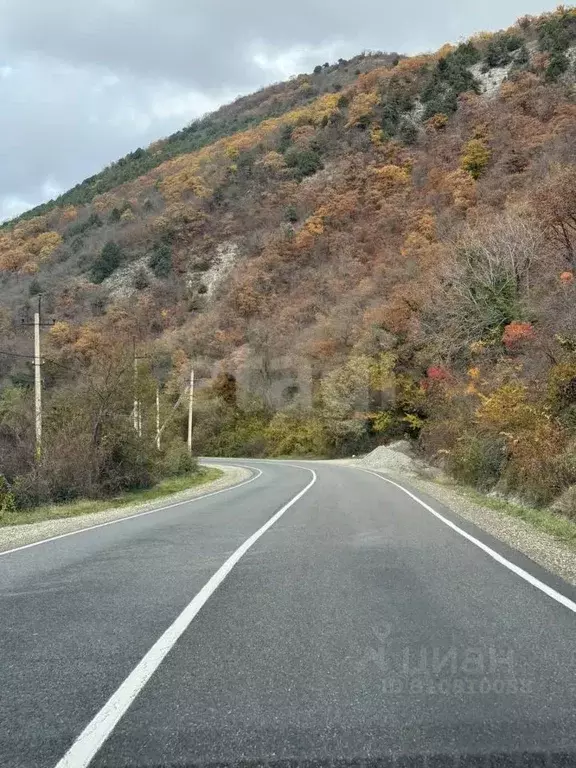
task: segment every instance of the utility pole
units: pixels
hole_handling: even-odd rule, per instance
[[[141,360],[148,359],[148,356],[137,356],[136,338],[133,338],[133,354],[134,376],[134,396],[133,419],[133,427],[138,436],[142,437],[142,409],[139,394],[139,373],[138,362]]]
[[[160,397],[159,386],[157,383],[156,390],[156,447],[160,452],[161,446],[161,440],[160,417]]]
[[[41,457],[42,433],[42,407],[41,374],[40,337],[40,296],[38,310],[34,316],[34,360],[35,382],[35,420],[36,442],[36,450],[37,458]]]
[[[37,310],[34,314],[34,320],[33,324],[22,322],[22,326],[28,326],[33,325],[34,329],[34,371],[35,393],[35,422],[36,456],[40,460],[42,453],[42,388],[41,365],[40,328],[54,325],[54,320],[47,323],[42,323],[41,318],[41,295],[38,296],[38,306]]]
[[[133,343],[133,354],[134,376],[134,396],[133,419],[133,426],[136,433],[140,436],[139,427],[139,410],[138,387],[138,360],[136,352],[136,342],[134,338]]]
[[[192,454],[192,434],[193,412],[194,383],[194,370],[192,367],[190,377],[189,400],[188,429],[188,451],[191,456]]]

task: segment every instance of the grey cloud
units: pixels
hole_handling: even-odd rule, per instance
[[[557,0],[487,0],[483,3],[470,0],[413,0],[404,4],[373,0],[295,0],[279,3],[260,0],[111,0],[0,0],[0,98],[3,106],[0,116],[1,173],[0,178],[0,217],[14,214],[15,207],[36,204],[54,189],[64,189],[132,149],[172,131],[233,96],[341,56],[349,57],[364,49],[396,50],[406,52],[429,49],[481,29],[509,25],[518,15],[552,9]]]
[[[332,0],[296,0],[278,3],[260,0],[93,0],[89,3],[76,0],[53,0],[49,3],[33,0],[3,0],[3,34],[6,44],[22,50],[40,52],[83,66],[98,65],[151,77],[167,77],[200,88],[219,88],[223,82],[239,86],[252,85],[262,74],[250,55],[259,42],[280,51],[295,47],[317,48],[336,40],[351,53],[364,48],[407,50],[438,45],[449,39],[478,30],[512,22],[517,15],[554,6],[556,1],[509,0],[505,3],[489,0],[480,4],[475,0],[413,0],[407,3],[393,3],[382,0],[358,0],[351,2]]]

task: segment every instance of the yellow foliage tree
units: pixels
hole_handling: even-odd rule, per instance
[[[49,257],[62,243],[62,238],[56,231],[52,231],[37,236],[28,248],[33,253],[37,254],[41,261]]]
[[[483,139],[477,138],[467,143],[463,151],[460,164],[461,168],[472,176],[475,180],[479,179],[490,161],[492,152]]]
[[[380,146],[384,143],[386,138],[385,134],[383,130],[379,125],[375,123],[371,126],[370,133],[370,138],[372,143],[376,146]]]
[[[64,321],[58,321],[50,328],[49,335],[50,340],[55,346],[60,348],[68,344],[73,343],[76,339],[76,332],[70,325],[70,324]]]
[[[283,169],[286,167],[286,163],[282,154],[276,151],[270,151],[257,163],[262,166],[271,170],[278,171]]]
[[[476,204],[476,184],[471,175],[462,169],[459,169],[443,177],[441,187],[452,194],[455,207],[461,211],[465,211]]]
[[[66,206],[62,211],[60,217],[60,225],[65,226],[69,224],[77,218],[78,214],[77,209],[73,206]]]
[[[45,232],[48,228],[48,221],[46,216],[41,216],[22,221],[13,229],[13,234],[16,239],[25,239]]]
[[[410,175],[408,170],[403,167],[395,165],[387,165],[372,169],[373,177],[377,185],[382,191],[389,192],[396,188],[402,187],[408,184],[410,180]]]
[[[530,402],[528,398],[528,388],[522,383],[512,383],[504,385],[488,396],[482,396],[482,402],[476,412],[477,421],[482,426],[512,438],[516,436],[518,432],[531,429],[548,420],[549,416],[545,409]]]
[[[375,92],[359,92],[354,97],[349,106],[347,128],[352,127],[367,121],[372,117],[374,108],[379,102],[379,95]]]
[[[427,128],[433,131],[440,131],[446,128],[449,121],[449,119],[447,115],[443,113],[438,113],[432,116],[426,123]]]
[[[121,222],[125,223],[129,222],[134,221],[136,217],[135,216],[133,212],[130,208],[127,208],[122,214],[120,218]]]

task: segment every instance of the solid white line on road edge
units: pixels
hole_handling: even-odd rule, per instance
[[[55,768],[86,768],[104,743],[127,710],[206,602],[250,548],[313,486],[317,478],[316,473],[308,468],[313,477],[309,484],[288,502],[234,552],[210,579],[153,646],[83,731]]]
[[[400,489],[429,512],[449,527],[486,553],[496,561],[507,568],[521,578],[576,614],[576,603],[549,586],[518,566],[514,564],[478,539],[468,533],[445,517],[400,484],[374,471],[360,467],[356,468],[374,475],[380,479]]]
[[[187,499],[167,505],[131,515],[126,516],[98,524],[81,528],[24,545],[8,550],[0,551],[0,557],[51,542],[60,539],[123,522],[135,519],[186,504],[198,501],[226,492],[234,490],[250,483],[259,478],[264,473],[260,469],[243,465],[239,468],[250,469],[258,474],[243,482],[223,489]],[[237,468],[236,465],[221,465],[233,468]]]

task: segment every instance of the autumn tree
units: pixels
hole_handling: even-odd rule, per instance
[[[438,340],[440,349],[446,354],[459,354],[473,342],[484,340],[490,342],[501,341],[505,327],[514,322],[522,322],[529,311],[534,272],[542,258],[540,233],[524,220],[510,215],[505,215],[478,229],[470,229],[462,236],[453,249],[452,258],[443,267],[440,280],[426,314],[426,325]]]
[[[567,260],[573,268],[576,267],[576,195],[576,165],[562,168],[558,168],[553,175],[536,189],[534,197],[534,210],[538,219],[544,228],[546,234],[552,242],[560,246],[565,254]]]

